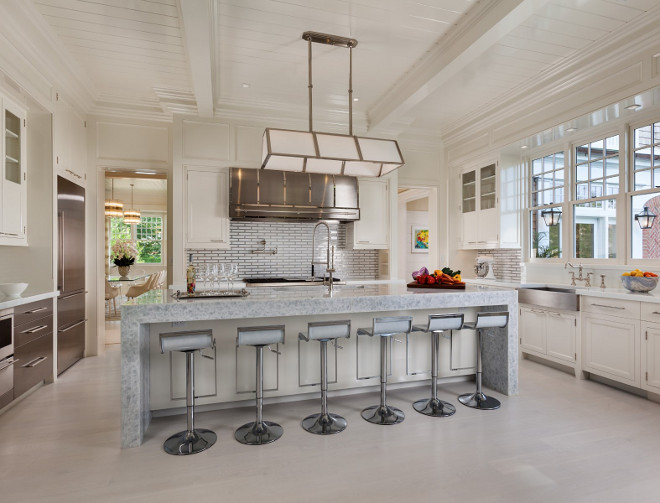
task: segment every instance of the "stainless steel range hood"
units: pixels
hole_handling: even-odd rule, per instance
[[[230,168],[230,218],[235,219],[256,219],[260,218],[304,220],[329,220],[350,221],[359,220],[360,215],[357,178],[350,176],[238,168]]]

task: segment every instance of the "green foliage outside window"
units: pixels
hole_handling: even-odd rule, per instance
[[[110,246],[112,246],[117,239],[127,239],[135,241],[138,254],[136,259],[136,263],[144,263],[161,264],[163,261],[162,256],[163,234],[163,217],[157,216],[146,216],[142,215],[140,223],[135,225],[135,229],[123,222],[123,218],[117,217],[111,219],[111,229]]]

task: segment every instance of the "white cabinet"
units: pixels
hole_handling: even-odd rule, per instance
[[[2,115],[0,122],[4,135],[0,153],[2,157],[2,166],[0,182],[0,245],[27,245],[27,194],[26,153],[26,114],[24,110],[15,105],[7,99],[0,98]]]
[[[642,327],[642,331],[644,335],[642,342],[641,361],[641,370],[644,377],[642,380],[642,388],[648,391],[660,394],[660,324],[656,323],[644,323]]]
[[[460,179],[461,210],[462,220],[462,231],[461,248],[468,249],[497,247],[499,243],[499,215],[497,189],[497,165],[496,163],[476,169],[472,169],[461,174]]]
[[[577,360],[577,318],[576,314],[536,307],[522,306],[519,311],[519,324],[520,346],[523,353],[531,354],[563,364],[575,367]]]
[[[185,167],[185,196],[184,201],[185,223],[185,249],[230,249],[229,212],[229,172],[227,168],[193,167]]]
[[[57,93],[55,107],[53,115],[53,152],[57,173],[61,176],[79,185],[84,186],[86,179],[86,127],[85,120]]]
[[[389,203],[389,181],[385,178],[375,179],[358,179],[359,194],[360,220],[347,225],[347,249],[389,249],[389,230],[390,226]]]

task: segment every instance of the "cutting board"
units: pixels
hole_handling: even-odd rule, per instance
[[[466,289],[466,284],[464,283],[450,285],[448,284],[435,284],[431,285],[427,284],[420,284],[416,282],[412,282],[407,284],[407,288],[414,288],[437,289]]]

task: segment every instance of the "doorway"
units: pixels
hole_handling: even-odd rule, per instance
[[[412,280],[411,273],[425,266],[431,270],[439,267],[441,254],[439,246],[442,241],[438,236],[437,213],[437,189],[430,187],[410,187],[400,186],[398,192],[398,241],[397,245],[398,253],[398,279],[402,279],[407,283]]]

